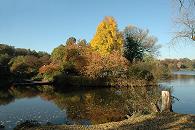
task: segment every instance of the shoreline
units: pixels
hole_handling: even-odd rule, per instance
[[[155,113],[147,115],[134,115],[122,121],[105,123],[103,124],[99,124],[86,126],[80,125],[56,125],[42,126],[30,128],[27,129],[31,130],[101,130],[99,129],[108,130],[118,130],[137,129],[141,130],[154,129],[173,129],[177,130],[182,129],[195,129],[195,115],[187,114],[182,114],[171,112],[166,112],[162,113]],[[19,130],[24,130],[28,128],[22,128]]]

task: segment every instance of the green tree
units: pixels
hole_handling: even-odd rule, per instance
[[[52,62],[59,62],[63,61],[63,59],[65,56],[66,55],[66,51],[64,50],[66,50],[64,45],[61,44],[61,45],[55,48],[54,49],[51,54],[51,58]]]
[[[100,54],[105,55],[110,54],[113,50],[117,51],[121,51],[123,43],[123,39],[121,34],[118,30],[117,24],[114,18],[112,17],[107,17],[109,16],[105,17],[103,21],[98,25],[95,36],[93,38],[90,43],[91,47],[95,50],[99,52]]]
[[[38,72],[38,70],[41,65],[39,62],[39,59],[37,57],[30,55],[26,55],[28,56],[18,56],[11,59],[9,63],[11,72],[15,74],[15,75],[19,75],[18,74],[22,77],[21,78],[23,77],[24,78],[29,78],[36,75]]]
[[[7,53],[9,55],[15,55],[15,48],[12,46],[11,46],[4,44],[0,44],[0,54],[4,54]]]
[[[10,57],[7,53],[6,53],[4,54],[0,54],[0,65],[7,65],[8,61],[9,63]]]
[[[85,58],[84,53],[86,53],[85,50],[87,50],[87,42],[84,40],[78,41],[78,43],[76,43],[76,39],[73,37],[69,37],[65,45],[61,45],[53,50],[52,54],[51,55],[51,63],[54,64],[58,64],[63,72],[67,74],[78,74],[82,68],[85,64]]]
[[[77,44],[81,47],[86,47],[88,45],[86,40],[84,38],[83,40],[79,40]]]
[[[157,54],[159,46],[156,45],[157,39],[152,36],[149,36],[149,34],[148,30],[143,30],[134,26],[129,26],[125,28],[123,32],[124,40],[124,50],[123,48],[124,57],[128,59],[131,63],[136,60],[142,60],[145,54],[150,55],[152,55]]]
[[[27,55],[31,54],[30,53],[30,50],[29,50],[22,48],[17,48],[15,49],[16,53],[16,56]]]
[[[76,38],[75,37],[71,37],[67,39],[66,44],[67,45],[77,44],[76,43]]]

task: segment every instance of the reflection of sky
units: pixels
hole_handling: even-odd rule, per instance
[[[56,105],[51,102],[43,100],[39,97],[33,97],[35,98],[30,98],[16,99],[15,102],[9,104],[4,106],[0,106],[0,124],[6,126],[6,130],[11,129],[17,125],[17,123],[19,123],[23,122],[27,120],[35,120],[40,122],[44,124],[48,122],[59,124],[57,123],[64,123],[66,118],[66,113],[65,111],[61,111]]]
[[[178,75],[173,78],[175,79],[162,83],[162,86],[169,87],[173,87],[173,95],[179,99],[181,100],[179,101],[175,101],[174,106],[173,104],[173,109],[175,112],[184,113],[195,114],[195,77],[193,76],[191,76],[189,75],[194,73],[195,72],[190,72],[190,74],[184,73],[189,76],[186,77],[187,76]],[[180,71],[179,73],[181,73]]]

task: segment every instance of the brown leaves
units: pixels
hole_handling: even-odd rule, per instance
[[[83,71],[84,75],[89,76],[89,77],[94,79],[99,78],[107,77],[111,76],[115,76],[119,74],[122,70],[123,71],[127,70],[128,66],[128,61],[123,57],[122,56],[119,52],[115,51],[110,54],[105,56],[100,55],[99,53],[95,52],[90,53],[87,57],[88,61],[86,66],[83,69]]]
[[[59,71],[60,67],[58,64],[50,63],[49,65],[45,65],[39,68],[39,73],[42,74],[46,73],[50,73],[54,71]]]

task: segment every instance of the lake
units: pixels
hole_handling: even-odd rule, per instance
[[[36,121],[42,124],[83,124],[81,125],[99,124],[107,122],[124,120],[127,114],[131,115],[136,112],[140,112],[143,114],[148,114],[154,111],[153,110],[154,106],[151,106],[151,101],[154,105],[159,101],[160,97],[160,92],[159,87],[148,87],[126,88],[117,89],[115,88],[103,88],[79,91],[69,92],[58,92],[53,90],[52,86],[24,87],[12,87],[6,90],[0,90],[0,125],[5,126],[5,130],[11,130],[17,125],[26,121]],[[166,87],[172,87],[172,95],[178,98],[179,101],[175,100],[173,106],[173,110],[174,112],[190,114],[195,114],[195,72],[191,71],[177,71],[179,72],[174,72],[173,79],[161,82],[160,85]]]
[[[161,83],[160,84],[165,87],[169,87],[172,88],[172,95],[179,99],[179,101],[175,100],[173,106],[173,111],[178,113],[191,114],[195,114],[195,71],[178,71],[173,73],[174,75],[172,79],[168,81]]]
[[[153,111],[151,106],[151,102],[156,103],[159,98],[158,87],[149,87],[127,88],[120,89],[112,88],[103,88],[87,90],[83,91],[67,92],[57,92],[52,89],[52,86],[48,86],[30,87],[26,86],[24,87],[12,87],[7,90],[0,90],[0,125],[5,126],[5,130],[11,130],[17,125],[26,121],[36,121],[42,124],[81,124],[83,125],[98,124],[107,122],[124,120],[126,115],[131,115],[135,112],[139,112],[145,114],[151,113]],[[43,89],[43,87],[47,89]]]

